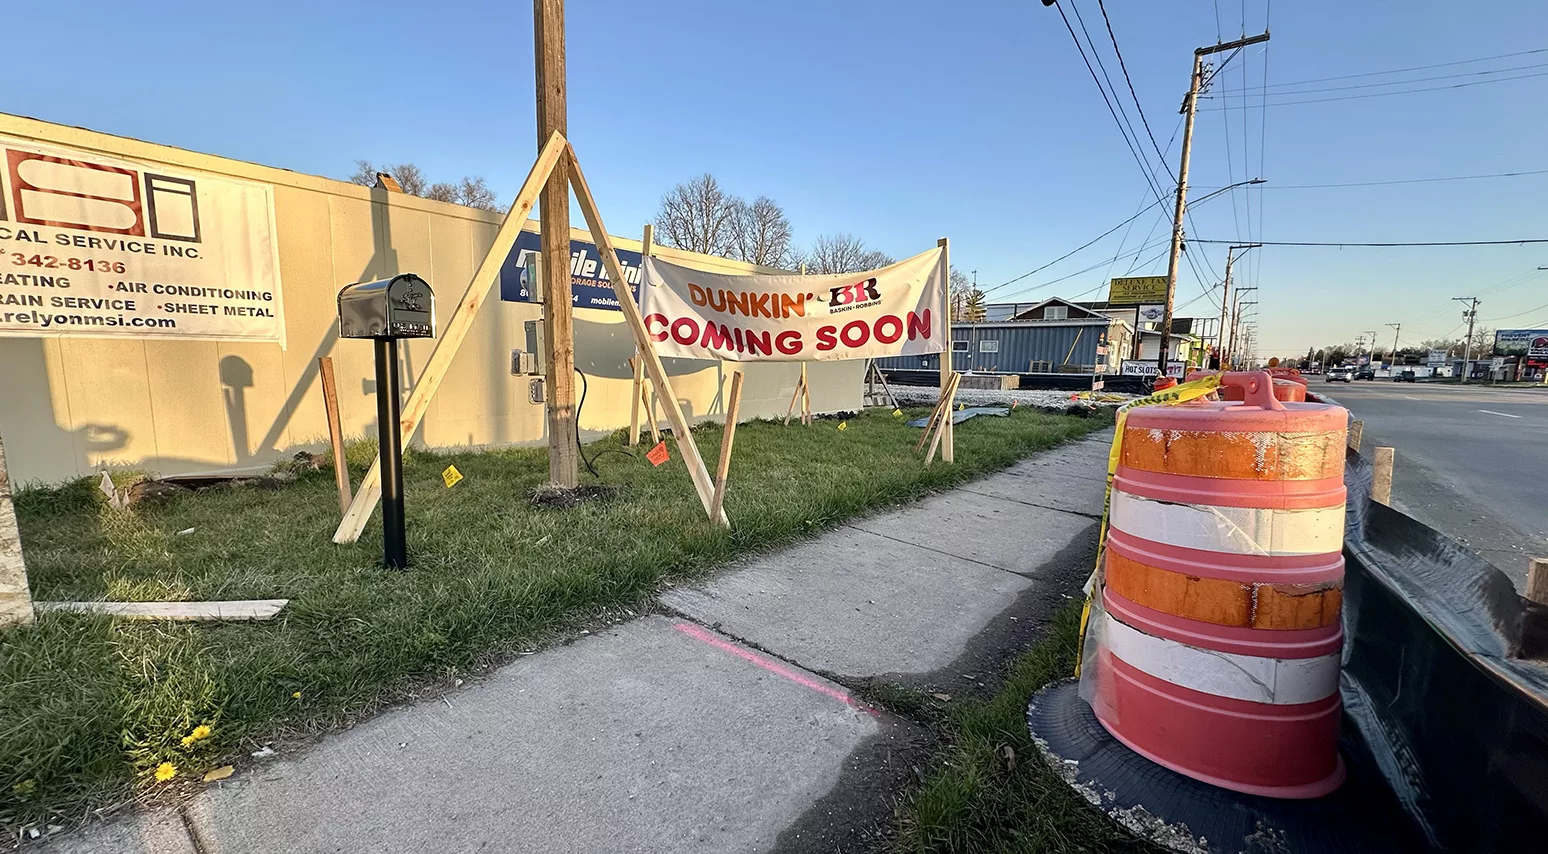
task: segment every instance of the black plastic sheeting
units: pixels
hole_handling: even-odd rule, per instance
[[[1393,509],[1369,502],[1371,471],[1366,461],[1351,451],[1346,465],[1349,511],[1346,534],[1345,629],[1343,696],[1346,718],[1419,833],[1437,850],[1464,852],[1548,852],[1548,662],[1523,658],[1543,652],[1548,609],[1523,600],[1503,573],[1456,542]]]
[[[1020,378],[1019,390],[1055,390],[1090,391],[1095,374],[1024,373],[1015,375]],[[1127,375],[1102,375],[1103,391],[1138,394],[1150,394],[1153,379],[1145,376]],[[888,382],[894,384],[920,386],[939,386],[939,375],[938,370],[900,369],[885,369],[881,371]]]

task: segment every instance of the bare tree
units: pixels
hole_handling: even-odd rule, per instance
[[[397,164],[384,164],[380,169],[367,160],[358,160],[356,170],[349,178],[350,182],[366,186],[375,186],[378,182],[378,174],[385,174],[391,177],[406,194],[487,210],[500,210],[495,195],[482,177],[465,177],[457,184],[442,182],[430,184],[420,168],[411,163]]]
[[[883,252],[868,248],[861,239],[849,234],[841,234],[819,236],[811,247],[795,256],[793,260],[798,264],[805,264],[807,273],[820,274],[856,272],[874,269],[894,264],[894,259]]]
[[[987,304],[984,292],[973,286],[968,277],[953,265],[950,272],[950,298],[952,321],[981,323],[987,316]]]
[[[779,267],[791,254],[791,229],[785,214],[778,204],[766,196],[760,196],[749,204],[737,199],[732,225],[736,246],[736,257],[745,262],[771,267]]]
[[[668,246],[709,255],[730,256],[738,247],[737,223],[742,201],[722,191],[715,177],[707,173],[676,186],[662,198],[656,217],[656,239]]]

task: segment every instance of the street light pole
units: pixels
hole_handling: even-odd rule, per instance
[[[1197,98],[1205,83],[1203,76],[1203,58],[1208,55],[1241,48],[1269,40],[1270,34],[1266,31],[1261,34],[1211,46],[1197,48],[1194,53],[1189,89],[1182,106],[1185,119],[1174,211],[1174,218],[1167,276],[1167,290],[1162,321],[1158,362],[1159,376],[1167,376],[1168,354],[1178,271],[1182,251],[1187,185]]]
[[[1252,248],[1260,248],[1262,244],[1253,243],[1229,246],[1224,279],[1221,305],[1222,309],[1220,327],[1217,333],[1216,347],[1220,370],[1225,370],[1227,365],[1225,353],[1227,315],[1229,306],[1231,278],[1234,259],[1233,255],[1236,250],[1241,250],[1243,254]],[[1255,179],[1247,183],[1261,183],[1263,179]]]
[[[1247,287],[1239,287],[1233,301],[1232,313],[1230,327],[1230,336],[1229,367],[1224,369],[1234,369],[1236,362],[1237,351],[1239,343],[1238,338],[1240,322],[1240,310],[1242,306],[1256,304],[1253,302],[1241,303],[1241,294],[1258,290],[1257,286],[1249,286]]]

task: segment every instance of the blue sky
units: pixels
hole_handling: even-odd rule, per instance
[[[964,3],[876,2],[749,4],[685,0],[615,3],[569,3],[570,133],[613,233],[635,235],[673,183],[710,171],[733,193],[770,196],[786,207],[799,243],[843,230],[900,257],[950,236],[954,262],[988,289],[1047,263],[1129,217],[1153,197],[1055,10],[1033,0]],[[1289,189],[1293,185],[1375,181],[1546,169],[1548,76],[1413,94],[1283,106],[1260,110],[1262,84],[1285,93],[1445,75],[1407,88],[1543,73],[1548,52],[1414,72],[1293,85],[1298,82],[1548,48],[1548,8],[1533,0],[1464,4],[1434,0],[1106,1],[1136,92],[1161,146],[1172,138],[1193,48],[1270,26],[1272,41],[1243,51],[1222,73],[1197,123],[1191,181],[1196,193],[1262,174],[1270,188],[1222,194],[1195,209],[1189,234],[1204,239],[1399,241],[1548,237],[1548,176],[1333,189]],[[507,202],[535,154],[531,13],[523,2],[271,2],[260,5],[74,3],[67,40],[17,37],[7,43],[14,75],[2,108],[10,112],[311,173],[343,178],[357,160],[417,162],[433,180],[483,174]],[[1480,316],[1488,327],[1548,326],[1548,273],[1529,273],[1548,262],[1545,246],[1396,249],[1264,248],[1237,267],[1239,284],[1258,284],[1262,352],[1285,353],[1337,342],[1401,321],[1405,343],[1461,331],[1459,296],[1481,295]],[[990,299],[1081,295],[1130,270],[1131,258],[1040,288],[1056,279],[1136,248],[1161,215],[1160,206],[1125,230],[1036,275],[993,292]],[[6,12],[9,33],[59,33],[61,7],[26,3]],[[1128,99],[1095,0],[1074,0],[1122,95]],[[1185,263],[1179,286],[1180,313],[1214,315],[1214,307]],[[1222,275],[1224,246],[1194,243],[1189,253],[1212,284]],[[1282,101],[1361,95],[1404,87],[1372,87],[1279,96]],[[1165,273],[1164,258],[1131,272]],[[1524,69],[1496,75],[1452,76],[1505,68]],[[1144,151],[1158,160],[1136,119]]]

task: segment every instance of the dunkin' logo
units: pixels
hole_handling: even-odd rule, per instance
[[[881,299],[876,278],[872,277],[864,281],[854,284],[830,289],[829,307],[842,307],[851,308],[870,303]]]
[[[10,149],[6,151],[11,206],[10,217],[0,203],[0,220],[10,218],[20,223],[186,242],[201,242],[196,185],[194,181],[85,161]]]

